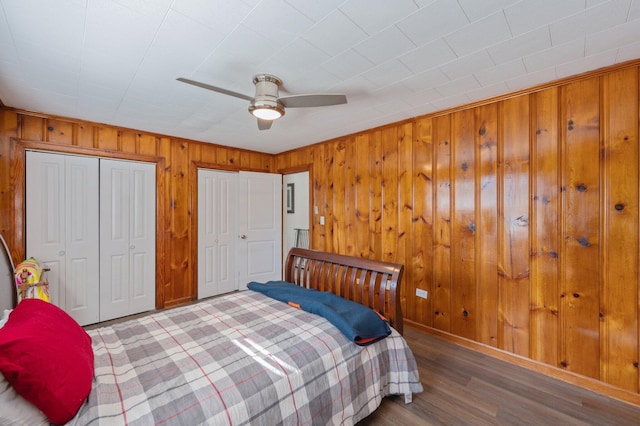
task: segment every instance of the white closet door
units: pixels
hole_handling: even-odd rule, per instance
[[[238,213],[239,253],[239,283],[240,289],[246,289],[246,284],[251,281],[263,282],[282,279],[282,175],[276,174],[249,172],[239,172],[239,209]]]
[[[156,279],[155,275],[156,265],[156,165],[147,163],[130,163],[133,181],[132,186],[131,217],[130,236],[132,243],[130,250],[132,270],[132,278],[130,308],[131,314],[155,309],[156,287]]]
[[[35,256],[51,269],[47,274],[53,303],[61,307],[82,325],[98,322],[99,255],[98,250],[98,160],[94,158],[35,152],[27,152],[26,176],[27,256]]]
[[[34,256],[51,270],[47,273],[50,295],[54,304],[64,309],[64,293],[62,287],[66,270],[65,265],[66,246],[65,225],[65,205],[64,201],[65,183],[65,156],[26,151],[26,257]]]
[[[151,164],[101,159],[100,164],[100,321],[107,320],[153,309],[155,304],[155,165]]]
[[[237,173],[200,169],[198,173],[198,293],[199,299],[233,291],[237,289],[236,272]]]

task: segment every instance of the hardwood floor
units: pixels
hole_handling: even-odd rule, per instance
[[[424,392],[414,396],[411,404],[405,405],[403,397],[386,397],[377,411],[359,423],[358,426],[401,425],[615,425],[640,425],[640,407],[618,401],[590,391],[463,347],[409,327],[405,327],[405,336],[416,356]]]

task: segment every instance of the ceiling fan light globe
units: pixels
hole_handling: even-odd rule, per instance
[[[284,115],[284,108],[278,101],[264,100],[259,101],[255,100],[249,107],[249,111],[256,117],[263,120],[274,120],[279,118]]]
[[[267,120],[274,120],[279,118],[283,115],[277,110],[266,107],[263,107],[252,110],[251,112],[254,116],[260,119]]]

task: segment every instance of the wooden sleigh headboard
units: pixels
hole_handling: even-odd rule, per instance
[[[346,299],[360,303],[374,309],[389,320],[391,326],[401,334],[403,333],[403,321],[400,300],[400,287],[404,269],[403,265],[300,248],[292,248],[289,253],[285,267],[285,281],[305,287],[334,293]]]

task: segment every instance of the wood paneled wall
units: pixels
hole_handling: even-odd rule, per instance
[[[157,163],[157,233],[156,306],[160,308],[185,303],[196,298],[196,256],[197,248],[195,234],[196,172],[198,166],[227,170],[245,170],[267,172],[273,171],[273,155],[186,140],[93,123],[34,114],[2,108],[0,112],[0,231],[10,245],[14,261],[18,262],[25,257],[24,201],[25,149],[35,149],[66,153],[153,162]]]
[[[401,263],[406,267],[402,295],[404,315],[411,323],[443,331],[638,393],[639,384],[639,173],[639,70],[636,64],[576,78],[495,101],[401,122],[276,155],[277,170],[313,163],[313,201],[319,212],[313,215],[312,248]],[[416,288],[428,291],[428,299],[416,298]]]

